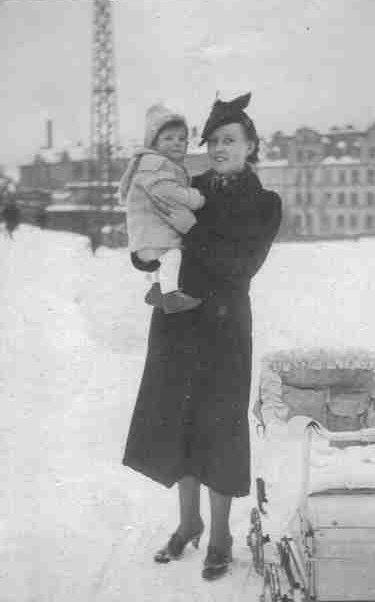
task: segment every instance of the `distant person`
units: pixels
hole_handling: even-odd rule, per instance
[[[94,256],[98,249],[102,244],[102,233],[99,227],[95,226],[97,227],[91,227],[88,234],[90,247],[93,254]]]
[[[158,308],[154,309],[151,321],[145,367],[128,435],[123,464],[168,487],[178,484],[180,521],[176,529],[164,546],[154,555],[155,562],[164,563],[179,559],[190,542],[197,547],[204,529],[200,511],[200,488],[203,483],[209,490],[211,520],[207,552],[203,564],[202,577],[210,581],[227,573],[232,557],[232,538],[229,521],[232,498],[249,495],[250,486],[250,447],[248,414],[251,376],[252,322],[249,294],[250,281],[263,264],[278,231],[281,219],[281,200],[275,192],[264,189],[251,166],[257,161],[259,139],[253,122],[244,110],[251,98],[249,93],[229,102],[216,100],[202,133],[202,144],[206,143],[211,169],[193,179],[193,184],[206,199],[205,205],[196,212],[197,224],[185,219],[180,279],[183,290],[195,298],[200,298],[204,301],[191,311],[169,316]],[[183,229],[185,212],[159,199],[157,206],[161,216]]]
[[[20,224],[21,220],[21,214],[19,209],[14,201],[8,201],[4,207],[2,211],[2,217],[5,223],[6,230],[11,238],[12,238],[14,232]]]
[[[149,304],[161,307],[167,313],[176,313],[193,309],[200,304],[201,300],[185,293],[178,286],[181,261],[181,250],[182,234],[186,233],[197,221],[193,213],[204,205],[204,198],[198,190],[190,187],[190,178],[184,164],[188,143],[188,128],[184,117],[172,112],[162,105],[154,105],[147,112],[144,148],[135,153],[121,181],[120,188],[121,200],[127,207],[127,223],[132,262],[135,267],[142,270],[154,272],[154,283],[145,300]],[[163,200],[171,209],[178,207],[184,216],[183,227],[168,220],[155,209],[154,200]],[[143,261],[149,264],[145,269]]]

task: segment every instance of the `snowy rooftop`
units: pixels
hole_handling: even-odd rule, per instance
[[[47,206],[46,211],[54,213],[69,211],[69,212],[76,211],[76,212],[83,211],[88,211],[92,212],[95,211],[99,212],[112,211],[116,213],[127,213],[125,206],[118,206],[111,204],[106,205],[94,206],[91,204],[77,203],[77,204],[70,202],[62,203],[64,202],[57,202]]]
[[[276,167],[281,167],[286,166],[289,164],[287,159],[277,159],[273,160],[267,159],[262,159],[257,165],[257,167],[261,168]]]
[[[80,189],[100,187],[107,187],[107,183],[106,182],[96,181],[83,181],[85,180],[80,181],[66,182],[65,188],[73,190],[74,189]],[[117,188],[121,182],[117,181],[113,181],[112,183],[111,181],[111,186]]]
[[[188,153],[190,155],[195,155],[206,154],[207,152],[206,146],[205,145],[201,146],[198,146],[198,144],[190,144],[189,142]]]
[[[47,163],[57,163],[63,160],[65,155],[73,161],[81,161],[89,158],[89,149],[80,144],[75,144],[77,145],[72,145],[65,148],[58,148],[54,147],[50,148],[40,148],[36,154],[36,157]]]
[[[331,165],[335,164],[339,165],[346,164],[355,164],[360,163],[360,159],[355,157],[352,157],[348,155],[346,155],[339,157],[329,156],[322,160],[322,164],[325,165]]]

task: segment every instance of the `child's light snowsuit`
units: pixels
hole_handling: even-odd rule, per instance
[[[124,175],[121,180],[120,187],[121,203],[127,207],[127,224],[129,239],[129,247],[132,252],[148,251],[148,260],[159,259],[161,264],[160,279],[163,293],[176,290],[181,257],[181,234],[185,233],[197,222],[193,212],[203,206],[204,200],[199,191],[189,187],[190,183],[190,178],[184,166],[176,163],[152,149],[141,149],[132,158]],[[188,226],[183,232],[179,231],[159,215],[153,202],[155,198],[160,198],[167,202],[171,208],[178,207],[180,211],[186,211],[186,222]]]

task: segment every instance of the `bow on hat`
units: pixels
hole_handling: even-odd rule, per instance
[[[201,138],[200,146],[204,144],[209,136],[216,128],[229,123],[243,123],[247,127],[251,121],[247,114],[243,111],[250,103],[251,91],[230,101],[223,101],[219,99],[215,101],[212,108],[203,130]]]

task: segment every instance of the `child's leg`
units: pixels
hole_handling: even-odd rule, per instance
[[[149,272],[145,274],[146,281],[150,284],[159,283],[159,269],[153,272]]]
[[[182,255],[180,249],[176,248],[169,250],[160,257],[158,258],[161,265],[159,271],[160,285],[162,293],[165,294],[179,290],[178,289],[178,281]]]
[[[181,263],[182,254],[180,249],[176,248],[168,251],[158,258],[161,265],[159,270],[160,288],[162,295],[162,306],[166,314],[190,310],[195,308],[201,303],[201,299],[194,298],[180,290],[178,286],[179,274]]]

